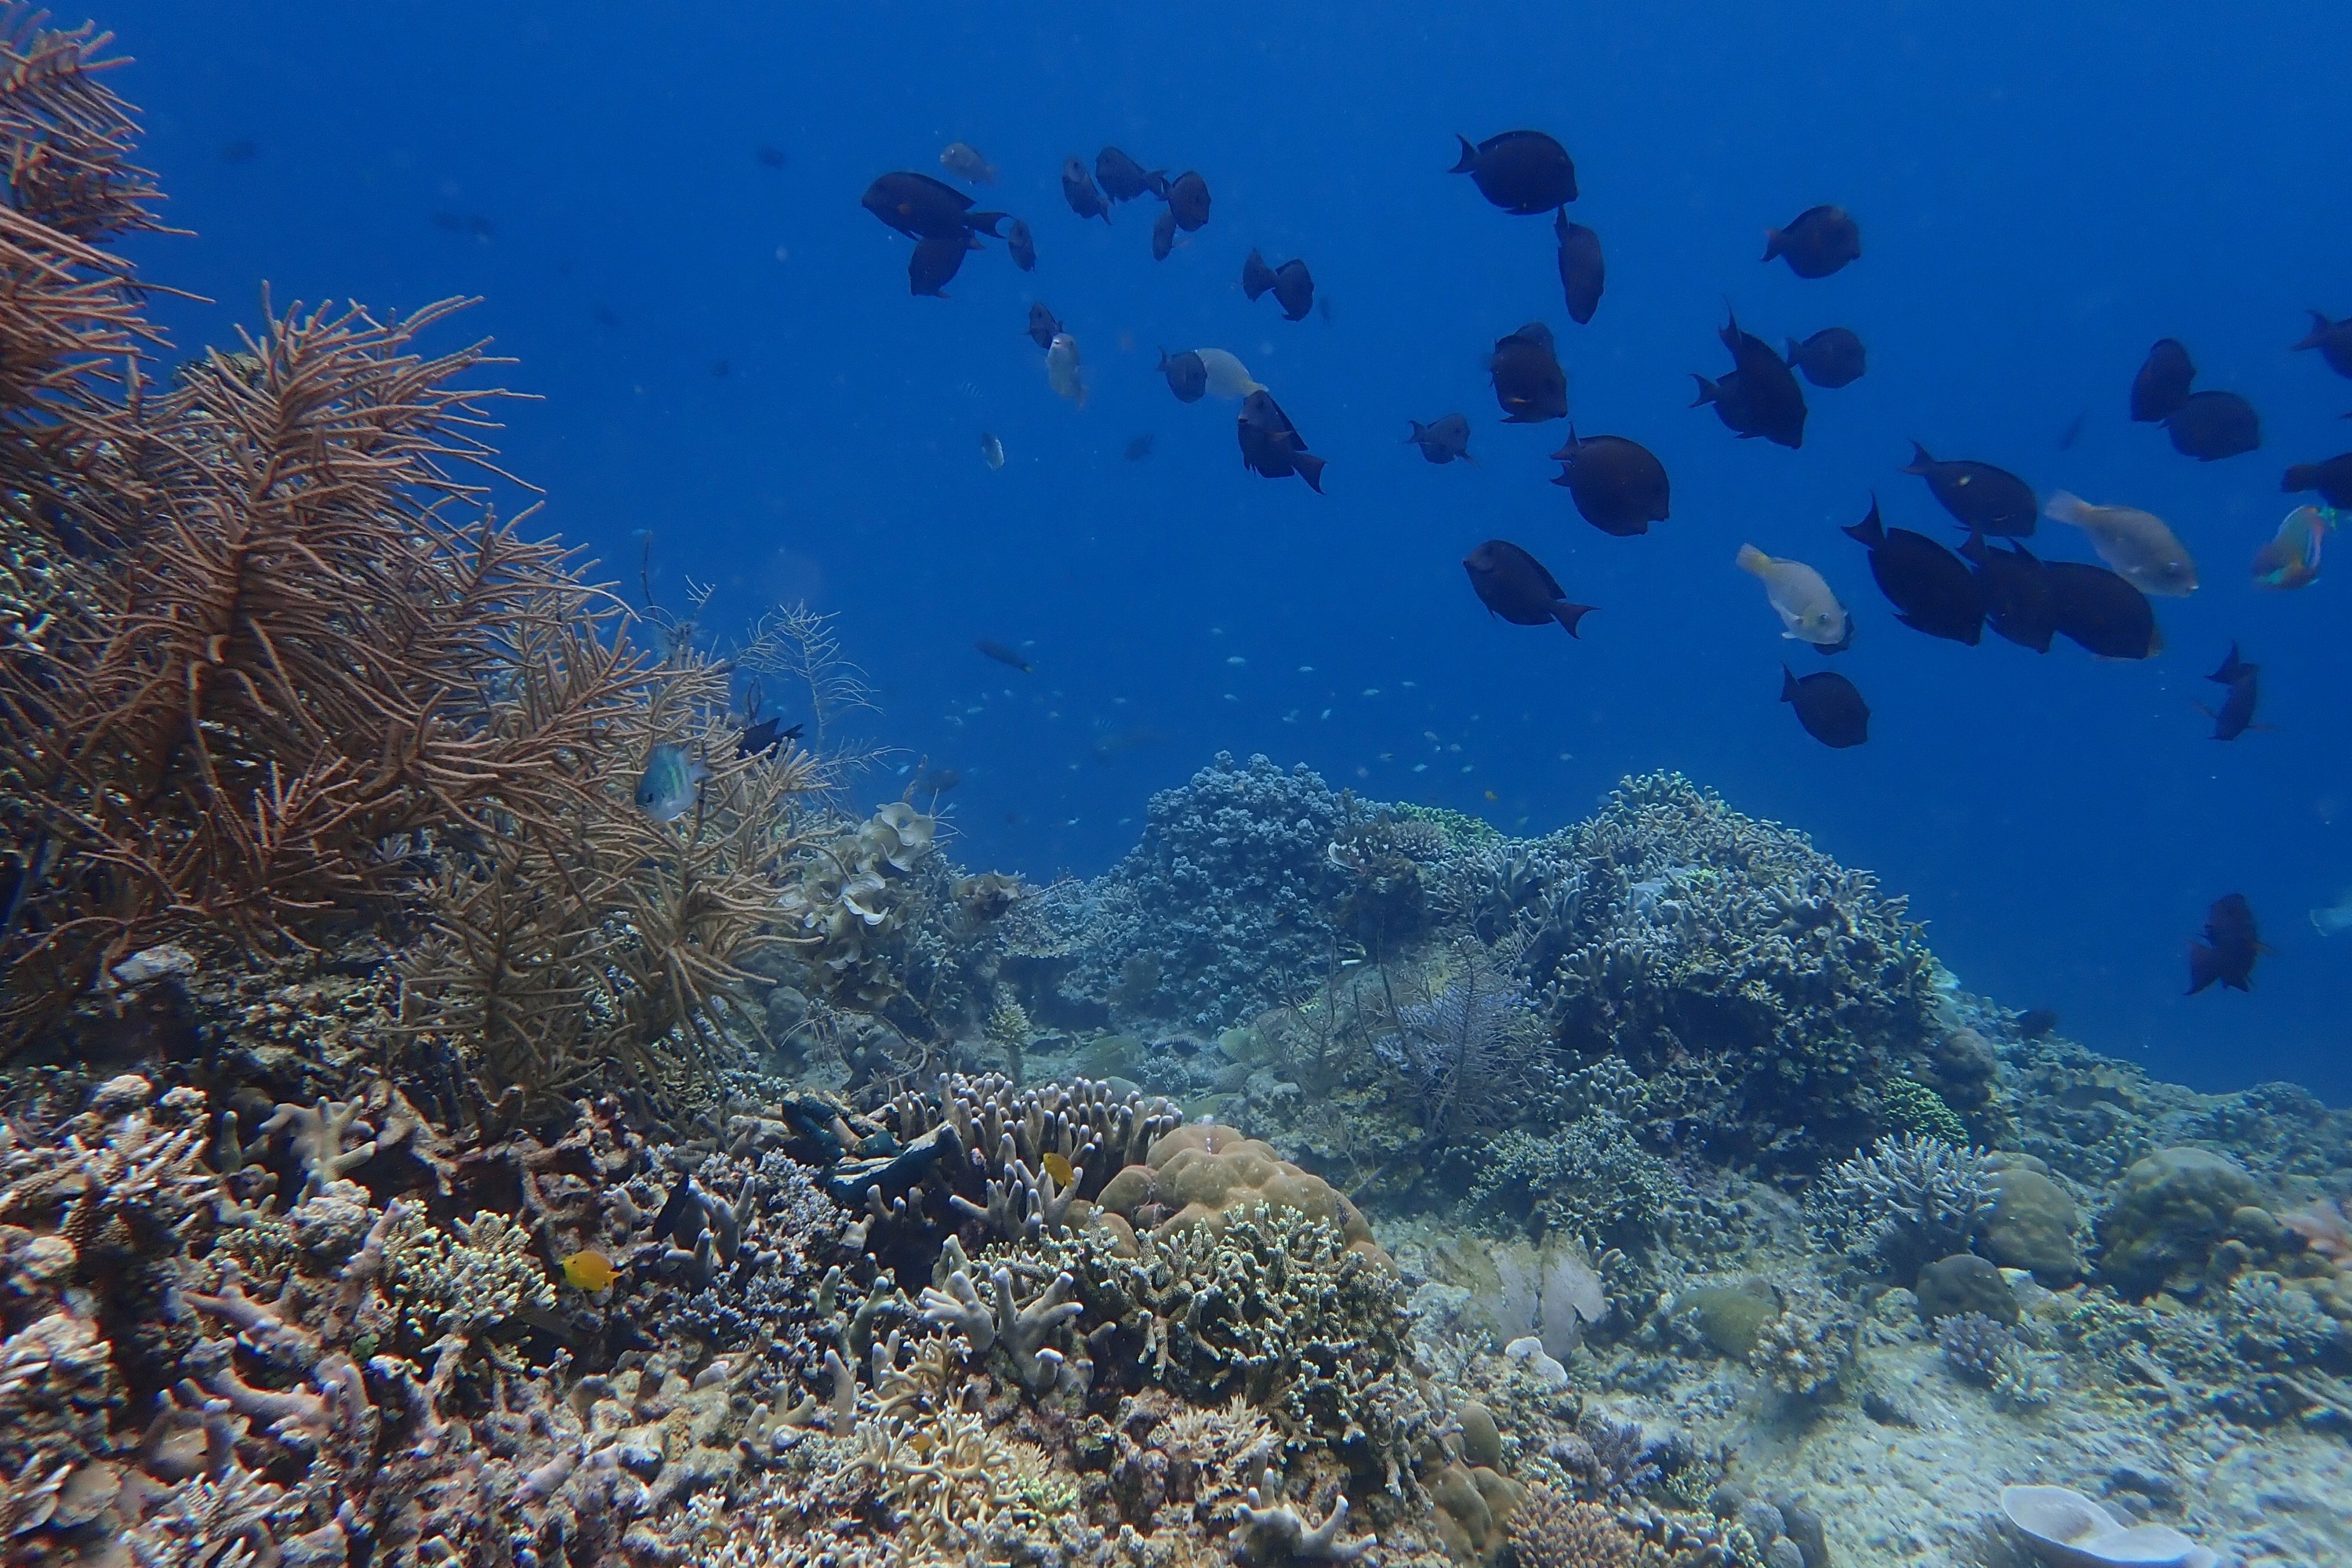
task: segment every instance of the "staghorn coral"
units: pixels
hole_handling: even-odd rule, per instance
[[[1249,1489],[1247,1502],[1241,1510],[1249,1539],[1239,1559],[1268,1565],[1295,1561],[1354,1562],[1362,1557],[1371,1541],[1343,1538],[1349,1505],[1345,1495],[1337,1496],[1320,1524],[1309,1524],[1284,1497],[1280,1473],[1268,1468],[1258,1484]]]
[[[1881,1138],[1871,1152],[1842,1163],[1813,1193],[1808,1204],[1822,1233],[1857,1257],[1871,1258],[1906,1280],[1925,1263],[1962,1252],[1992,1215],[1997,1196],[1983,1152],[1958,1147],[1931,1137],[1910,1135]]]
[[[1620,1521],[1616,1510],[1593,1502],[1574,1501],[1541,1485],[1531,1486],[1509,1521],[1509,1538],[1521,1568],[1665,1568],[1667,1557],[1659,1546]]]
[[[446,1232],[431,1225],[416,1207],[395,1199],[382,1231],[383,1276],[399,1331],[397,1342],[413,1354],[446,1338],[469,1340],[527,1311],[546,1312],[556,1300],[543,1264],[529,1254],[529,1237],[504,1216],[488,1212],[457,1223]]]

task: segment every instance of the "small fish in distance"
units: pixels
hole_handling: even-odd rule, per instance
[[[1024,272],[1034,271],[1037,258],[1034,236],[1028,225],[1019,217],[1013,217],[1007,222],[1003,236],[1011,257],[1017,268]]]
[[[1897,621],[1927,635],[1975,646],[1980,641],[1985,608],[1982,588],[1966,563],[1935,541],[1907,530],[1885,528],[1874,496],[1870,512],[1861,523],[1845,527],[1843,531],[1868,549],[1873,576],[1895,611]]]
[[[2055,1010],[2045,1007],[2036,1007],[2019,1015],[2013,1023],[2021,1040],[2033,1040],[2052,1034],[2060,1025],[2060,1016]]]
[[[1782,258],[1798,277],[1811,279],[1829,277],[1862,256],[1862,245],[1858,226],[1844,208],[1831,204],[1807,209],[1783,228],[1768,228],[1764,262]]]
[[[2013,541],[2004,549],[1992,549],[1981,533],[1971,533],[1958,552],[1972,564],[1981,594],[1985,624],[2010,642],[2046,655],[2055,632],[2055,616],[2043,563]]]
[[[2294,351],[2317,351],[2331,370],[2340,376],[2352,378],[2352,318],[2332,321],[2321,310],[2309,310],[2312,325],[2305,336],[2291,346]]]
[[[1211,212],[1211,195],[1205,179],[1196,172],[1187,171],[1167,184],[1165,199],[1178,228],[1187,233],[1196,232],[1208,223]]]
[[[1034,666],[1027,658],[1006,645],[986,637],[974,640],[973,647],[985,657],[1025,674],[1034,674]]]
[[[1799,679],[1784,665],[1781,700],[1792,706],[1802,728],[1815,739],[1832,749],[1844,749],[1864,743],[1868,737],[1869,708],[1856,687],[1845,676],[1831,671],[1818,671]]]
[[[1123,459],[1130,463],[1141,461],[1150,456],[1155,447],[1155,436],[1150,433],[1141,433],[1131,437],[1123,450]]]
[[[2075,562],[2043,562],[2054,630],[2099,658],[2119,660],[2137,660],[2153,657],[2164,645],[2147,597],[2125,577],[2105,568]]]
[[[2337,511],[2352,510],[2352,453],[2345,453],[2314,464],[2299,464],[2289,467],[2284,473],[2281,489],[2284,493],[2317,492],[2329,509]]]
[[[2101,560],[2147,595],[2185,597],[2200,585],[2196,565],[2189,553],[2161,519],[2136,508],[2092,505],[2063,490],[2054,493],[2044,507],[2044,514],[2052,520],[2082,529]]]
[[[1271,291],[1288,321],[1301,321],[1313,310],[1314,284],[1307,265],[1302,259],[1291,258],[1277,268],[1268,266],[1255,247],[1244,260],[1242,279],[1244,295],[1253,302]]]
[[[1790,339],[1786,357],[1788,364],[1802,373],[1806,380],[1818,387],[1832,390],[1844,387],[1864,375],[1866,368],[1865,347],[1856,333],[1843,327],[1825,328],[1801,342]]]
[[[2273,538],[2259,548],[2252,561],[2253,580],[2256,587],[2280,591],[2300,589],[2317,578],[2320,573],[2326,536],[2336,524],[2336,514],[2328,509],[2305,505],[2295,508],[2282,521]]]
[[[978,150],[965,142],[960,141],[948,143],[940,153],[939,161],[942,169],[951,175],[974,184],[994,183],[998,171]]]
[[[1536,216],[1578,199],[1575,168],[1565,148],[1554,137],[1538,131],[1514,131],[1495,135],[1474,146],[1466,137],[1457,136],[1462,153],[1451,172],[1469,174],[1483,196],[1496,207],[1517,216]]]
[[[1466,416],[1453,412],[1428,425],[1408,420],[1412,431],[1405,439],[1405,443],[1417,445],[1428,463],[1443,465],[1459,459],[1475,464],[1468,450],[1471,430]]]
[[[2031,486],[2014,474],[1992,465],[1971,460],[1937,460],[1915,440],[1913,460],[1899,471],[1923,478],[1938,502],[1962,526],[1990,536],[2028,537],[2034,532],[2040,508]]]
[[[1504,540],[1488,540],[1473,550],[1463,563],[1475,592],[1491,614],[1517,626],[1541,626],[1556,622],[1573,637],[1580,637],[1580,622],[1594,606],[1569,603],[1550,572],[1525,549]]]
[[[2255,450],[2261,446],[2260,419],[2251,402],[2235,393],[2219,389],[2192,393],[2163,422],[2175,451],[2204,462],[2218,461]]]
[[[1072,157],[1066,161],[1061,178],[1062,188],[1068,205],[1082,220],[1100,216],[1108,225],[1111,218],[1110,208],[1081,158]]]
[[[1040,350],[1049,350],[1055,338],[1062,331],[1062,324],[1050,310],[1041,302],[1033,302],[1029,308],[1025,332]]]
[[[1103,193],[1114,201],[1123,203],[1148,194],[1165,196],[1169,180],[1164,171],[1147,171],[1122,150],[1113,146],[1105,146],[1096,159],[1095,174]]]
[[[1589,323],[1595,313],[1605,285],[1605,268],[1600,239],[1594,229],[1567,220],[1564,207],[1556,214],[1557,262],[1566,306],[1572,321],[1580,325]]]
[[[1851,617],[1820,574],[1805,563],[1770,556],[1751,544],[1743,544],[1737,553],[1735,565],[1763,582],[1770,605],[1784,624],[1783,637],[1806,642],[1824,653],[1835,653],[1851,646],[1853,632]]]
[[[1198,401],[1206,394],[1208,380],[1207,367],[1197,351],[1185,350],[1171,356],[1164,348],[1160,351],[1160,363],[1156,367],[1164,376],[1172,393],[1180,402],[1190,404]]]
[[[656,823],[670,823],[685,814],[694,804],[701,786],[712,776],[709,768],[698,759],[691,759],[685,745],[665,742],[651,748],[635,792],[635,801],[639,809]]]
[[[2224,988],[2250,992],[2252,973],[2258,955],[2269,951],[2259,940],[2255,918],[2243,894],[2229,893],[2215,901],[2209,910],[2200,941],[2190,943],[2189,994],[2196,994],[2219,982]]]
[[[2324,936],[2336,935],[2352,929],[2352,889],[2347,889],[2335,905],[2309,910],[2308,917],[2316,931]]]
[[[1582,438],[1571,426],[1569,442],[1551,456],[1565,466],[1552,482],[1569,489],[1580,514],[1595,528],[1616,538],[1645,534],[1651,522],[1665,521],[1669,515],[1670,486],[1664,465],[1649,449],[1623,437],[1607,436]]]
[[[788,161],[784,151],[771,144],[761,144],[755,149],[754,157],[762,166],[773,169],[780,169],[785,166]]]
[[[2205,710],[2214,721],[2213,740],[2232,742],[2252,726],[2259,700],[2259,666],[2241,659],[2238,644],[2233,642],[2221,666],[2206,679],[2225,688],[2225,695],[2218,710]]]
[[[1089,390],[1082,368],[1078,345],[1075,337],[1063,331],[1053,338],[1045,356],[1045,367],[1050,386],[1058,395],[1080,407],[1085,406]]]
[[[2149,351],[2133,382],[2129,397],[2129,414],[2134,422],[2160,423],[2175,413],[2189,397],[2196,369],[2186,347],[2174,338],[2159,339]]]
[[[914,783],[914,793],[927,795],[935,797],[951,792],[961,784],[962,776],[958,769],[943,767],[927,771]]]
[[[1308,451],[1295,426],[1268,393],[1260,387],[1245,395],[1236,424],[1244,467],[1264,478],[1277,479],[1297,475],[1319,495],[1325,459]]]
[[[1172,251],[1178,226],[1173,206],[1164,206],[1154,221],[1151,242],[1151,251],[1155,260],[1165,260]]]
[[[1488,362],[1496,395],[1508,423],[1528,424],[1565,417],[1568,411],[1567,377],[1555,353],[1553,334],[1545,323],[1532,322],[1497,341]]]
[[[985,464],[992,471],[1002,469],[1005,460],[1004,448],[1000,439],[992,433],[983,432],[980,437],[980,449]]]

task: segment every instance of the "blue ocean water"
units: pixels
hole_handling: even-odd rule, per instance
[[[1371,796],[1453,805],[1530,835],[1578,818],[1623,773],[1675,767],[1910,894],[1938,952],[1974,990],[2062,1013],[2068,1034],[2203,1088],[2283,1078],[2352,1097],[2352,936],[2321,938],[2304,914],[2352,885],[2349,566],[2297,595],[2257,593],[2245,563],[2288,509],[2279,470],[2352,447],[2352,387],[2290,344],[2313,308],[2352,313],[2352,125],[2303,62],[2352,48],[2352,12],[2090,4],[2039,12],[1917,5],[1599,6],[740,7],[675,18],[614,5],[124,4],[109,8],[175,221],[204,239],[141,242],[147,276],[211,299],[161,309],[190,346],[257,314],[257,279],[283,302],[349,297],[388,310],[478,294],[470,326],[515,356],[506,460],[546,492],[545,523],[599,553],[634,598],[645,530],[656,597],[680,610],[689,579],[717,586],[705,626],[721,638],[782,599],[832,611],[884,704],[872,727],[908,764],[954,767],[959,858],[1043,877],[1100,869],[1132,843],[1147,799],[1223,750],[1304,762]],[[2193,598],[2158,602],[2167,651],[2138,666],[1930,640],[1896,625],[1843,526],[1880,498],[1889,523],[1956,539],[1906,460],[1912,442],[2168,519],[2204,570]],[[1638,540],[1600,535],[1548,481],[1566,426],[1503,426],[1483,366],[1494,339],[1534,319],[1558,332],[1577,429],[1641,440],[1671,469],[1674,517]],[[992,245],[936,300],[908,296],[907,245],[857,206],[867,181],[973,142],[1003,171],[982,200],[1029,220],[1042,259],[1024,276]],[[1689,371],[1720,374],[1725,307],[1769,342],[1844,324],[1869,343],[1870,374],[1812,404],[1803,450],[1737,441],[1690,398]],[[1608,293],[1589,327],[1566,321],[1547,219],[1504,216],[1449,174],[1456,142],[1525,125],[1561,137],[1609,259]],[[1874,710],[1867,746],[1825,751],[1778,703],[1780,662],[1815,668],[1730,559],[1742,542],[1818,565],[1861,623],[1842,669]],[[2126,387],[2150,342],[2169,334],[2263,416],[2260,452],[2201,466],[2124,416]],[[1236,352],[1329,461],[1323,496],[1241,469],[1229,402],[1179,405],[1152,369],[1158,348]],[[1062,203],[1059,167],[1108,143],[1211,183],[1213,222],[1155,265],[1148,200],[1089,225]],[[1491,621],[1466,587],[1459,558],[1494,535],[1525,544],[1594,613],[1580,640]],[[2186,946],[2212,899],[2244,892],[2270,944],[2251,994],[2184,995]],[[1820,282],[1759,262],[1764,228],[1821,201],[1844,204],[1863,225],[1864,259]],[[2217,744],[2197,707],[2232,638],[2263,668],[2264,730]],[[1307,258],[1330,310],[1292,324],[1238,288],[1249,248]],[[1083,409],[1055,396],[1021,325],[1038,299],[1078,338],[1094,390]],[[1432,467],[1402,441],[1409,419],[1467,412],[1479,466]],[[980,637],[1021,647],[1034,676],[980,657]],[[2090,560],[2084,542],[2045,523],[2043,554]]]

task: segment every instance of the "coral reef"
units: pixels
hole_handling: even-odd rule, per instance
[[[1995,1208],[1982,1151],[1957,1148],[1931,1136],[1883,1137],[1869,1152],[1841,1163],[1814,1195],[1814,1210],[1826,1235],[1856,1255],[1867,1257],[1906,1279],[1928,1261],[1964,1251]]]

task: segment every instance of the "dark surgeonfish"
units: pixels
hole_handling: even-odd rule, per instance
[[[1129,462],[1139,462],[1149,457],[1156,445],[1155,435],[1147,432],[1132,437],[1123,450],[1123,459]]]
[[[1474,146],[1466,137],[1458,137],[1462,154],[1451,172],[1470,174],[1483,196],[1507,213],[1531,216],[1577,200],[1578,192],[1574,166],[1565,148],[1553,137],[1537,131],[1515,131],[1496,135]]]
[[[1900,471],[1923,478],[1940,504],[1962,526],[1989,535],[2020,538],[2034,533],[2041,508],[2031,486],[2014,474],[1992,465],[1971,460],[1937,460],[1915,440],[1915,458]]]
[[[1066,161],[1061,178],[1062,188],[1067,203],[1073,211],[1083,219],[1099,216],[1108,224],[1111,218],[1109,206],[1081,158],[1072,157]]]
[[[1428,425],[1409,420],[1412,432],[1405,439],[1407,444],[1417,444],[1428,463],[1445,465],[1457,458],[1475,464],[1468,450],[1470,426],[1466,416],[1453,412]]]
[[[2217,461],[2252,451],[2261,446],[2260,419],[2251,402],[2235,393],[2222,390],[2207,390],[2190,394],[2163,422],[2176,451],[2205,462]]]
[[[2164,646],[2147,597],[2125,577],[2105,567],[2080,563],[2053,561],[2042,563],[2050,595],[2053,628],[2096,657],[2135,661],[2152,657]]]
[[[1665,521],[1669,514],[1669,479],[1662,463],[1650,450],[1629,439],[1611,435],[1580,439],[1572,426],[1568,444],[1551,456],[1566,466],[1552,482],[1569,489],[1580,515],[1600,531],[1616,537],[1631,537],[1647,532],[1650,522]]]
[[[1154,260],[1164,260],[1171,253],[1178,226],[1174,210],[1172,206],[1164,206],[1155,220],[1152,234],[1151,249]]]
[[[1973,564],[1984,605],[1985,622],[2000,636],[2017,645],[2046,655],[2056,629],[2047,574],[2041,561],[2012,541],[2005,550],[1991,549],[1981,533],[1972,532],[1958,552]]]
[[[1726,426],[1743,438],[1760,437],[1793,449],[1801,447],[1807,410],[1801,387],[1789,366],[1769,344],[1740,328],[1734,315],[1717,334],[1736,363],[1733,374],[1717,383],[1695,374],[1700,390],[1693,406],[1713,403]]]
[[[1508,423],[1537,423],[1566,416],[1568,411],[1567,379],[1554,351],[1554,339],[1549,327],[1540,321],[1530,323],[1497,341],[1488,362],[1496,396]]]
[[[1184,350],[1171,356],[1162,348],[1157,369],[1164,375],[1171,391],[1181,403],[1198,402],[1207,392],[1208,374],[1205,363],[1195,350]]]
[[[1115,201],[1122,203],[1147,195],[1164,195],[1168,184],[1165,171],[1148,171],[1119,148],[1106,145],[1097,156],[1094,174],[1103,193]]]
[[[1005,213],[971,211],[972,198],[940,181],[921,174],[901,171],[882,174],[869,185],[860,204],[886,225],[912,239],[981,233],[994,237]]]
[[[2185,346],[2172,338],[2159,339],[2149,351],[2132,384],[2129,400],[2130,417],[2137,423],[2159,423],[2169,417],[2187,400],[2197,370]]]
[[[1025,221],[1015,217],[1010,219],[1003,235],[1011,256],[1017,268],[1024,272],[1034,270],[1037,260],[1034,237]]]
[[[2225,988],[2250,991],[2251,975],[2258,954],[2270,951],[2259,940],[2255,918],[2243,894],[2229,893],[2215,901],[2209,909],[2200,941],[2191,942],[2189,957],[2190,984],[2188,994],[2196,994],[2218,982]]]
[[[1858,689],[1844,675],[1822,670],[1797,679],[1785,664],[1781,700],[1792,705],[1802,728],[1819,742],[1835,750],[1863,744],[1868,738],[1869,710]]]
[[[747,726],[739,738],[736,754],[740,760],[776,751],[785,742],[800,739],[805,727],[799,722],[781,729],[777,719],[771,717]]]
[[[1965,562],[1935,541],[1907,530],[1885,528],[1875,498],[1864,521],[1842,530],[1869,549],[1872,573],[1885,597],[1895,606],[1898,621],[1926,634],[1975,646],[1979,642],[1985,613],[1983,590]]]
[[[1055,336],[1063,331],[1063,325],[1049,309],[1041,302],[1033,302],[1029,308],[1025,333],[1042,350],[1049,349]]]
[[[1302,437],[1271,395],[1260,387],[1245,396],[1236,423],[1244,466],[1263,478],[1276,479],[1297,475],[1319,494],[1325,460],[1307,451]]]
[[[1475,593],[1491,614],[1517,626],[1540,626],[1556,622],[1574,637],[1580,637],[1579,623],[1594,606],[1570,603],[1548,569],[1522,547],[1503,540],[1489,540],[1478,546],[1462,562]]]
[[[970,250],[980,247],[977,240],[965,232],[927,237],[918,241],[908,268],[910,292],[917,296],[946,298],[944,285],[954,278]]]
[[[2285,493],[2314,491],[2319,494],[2329,508],[2338,510],[2352,510],[2352,453],[2345,453],[2315,464],[2299,464],[2289,467],[2283,477],[2282,491]]]
[[[1211,195],[1204,178],[1196,172],[1187,171],[1167,184],[1165,198],[1177,227],[1187,233],[1197,232],[1210,220]]]
[[[2207,679],[2227,689],[2219,710],[2208,711],[2215,724],[2212,738],[2218,741],[2234,741],[2252,724],[2259,700],[2258,679],[2260,666],[2242,660],[2238,644],[2233,641],[2222,665]]]
[[[1306,262],[1294,258],[1276,268],[1268,266],[1259,251],[1254,247],[1243,265],[1242,283],[1245,297],[1253,302],[1272,291],[1288,321],[1302,321],[1313,309],[1314,283]]]
[[[1828,278],[1861,256],[1862,247],[1858,226],[1843,207],[1828,204],[1805,210],[1783,228],[1769,228],[1763,261],[1784,258],[1792,272],[1803,279]]]
[[[2317,350],[2331,370],[2340,376],[2352,378],[2352,318],[2332,321],[2320,310],[2309,310],[2313,327],[2303,339],[2291,346],[2295,351]]]
[[[1801,342],[1790,339],[1786,357],[1788,364],[1802,373],[1806,380],[1820,388],[1835,390],[1850,384],[1866,373],[1866,353],[1862,340],[1849,329],[1831,326]]]
[[[1558,268],[1567,307],[1571,319],[1580,325],[1590,323],[1603,292],[1605,270],[1600,238],[1594,230],[1567,219],[1564,207],[1556,214],[1555,233],[1558,243]]]
[[[1034,668],[1029,659],[1013,647],[992,639],[981,638],[974,641],[973,647],[985,657],[1026,674],[1034,674]]]

